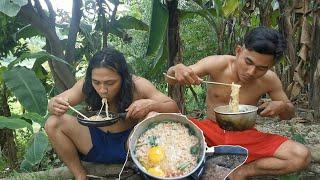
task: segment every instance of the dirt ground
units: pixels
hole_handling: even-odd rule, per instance
[[[258,117],[257,122],[256,128],[261,131],[266,132],[278,134],[288,137],[293,140],[300,142],[304,144],[310,148],[312,155],[312,162],[308,169],[302,172],[306,176],[315,176],[320,179],[320,132],[319,134],[320,126],[320,121],[313,118],[312,111],[306,109],[298,108],[297,109],[296,117],[290,120],[284,120],[280,121],[279,119],[266,118]]]

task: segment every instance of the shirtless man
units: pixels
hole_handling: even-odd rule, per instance
[[[131,130],[138,122],[152,112],[179,112],[177,105],[174,101],[159,91],[147,80],[130,74],[124,56],[116,50],[111,48],[104,48],[103,50],[96,53],[90,61],[87,69],[85,78],[80,80],[70,89],[52,98],[48,105],[48,109],[51,114],[46,123],[45,128],[54,149],[62,160],[74,175],[76,180],[87,179],[85,170],[81,164],[80,160],[91,162],[106,163],[124,163],[127,151],[125,145]],[[90,110],[99,110],[102,104],[102,98],[106,98],[109,107],[109,111],[116,113],[127,112],[126,120],[121,120],[110,126],[102,127],[87,127],[82,125],[77,122],[76,117],[64,113],[69,109],[68,105],[74,106],[85,100]]]
[[[182,64],[178,64],[168,69],[167,74],[175,77],[177,80],[167,79],[168,84],[197,85],[201,84],[199,78],[209,75],[209,80],[220,82],[229,83],[233,82],[241,85],[239,97],[240,104],[245,104],[256,105],[262,95],[268,94],[272,101],[261,105],[266,108],[260,113],[260,116],[267,117],[274,117],[278,116],[284,120],[294,117],[294,106],[283,91],[281,82],[275,73],[270,70],[280,58],[285,47],[285,43],[281,36],[277,31],[264,27],[259,27],[254,29],[245,36],[243,45],[236,48],[236,56],[226,55],[209,56],[188,67]],[[231,179],[245,179],[250,176],[267,175],[276,175],[285,174],[303,169],[310,163],[310,152],[305,146],[299,143],[278,135],[259,132],[254,128],[243,131],[225,131],[219,127],[214,120],[215,118],[213,108],[220,105],[227,105],[230,99],[230,95],[231,91],[230,87],[217,85],[208,85],[206,98],[208,119],[201,121],[190,119],[203,130],[207,142],[209,146],[218,145],[240,145],[248,149],[249,156],[245,164],[233,172],[230,176]]]

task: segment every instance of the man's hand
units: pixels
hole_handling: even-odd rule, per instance
[[[63,115],[67,111],[69,107],[67,106],[69,106],[68,99],[67,99],[60,97],[54,97],[49,101],[48,106],[48,110],[51,114],[59,116]]]
[[[141,119],[145,118],[148,114],[148,113],[152,111],[151,106],[151,105],[155,103],[155,101],[150,99],[140,99],[135,101],[126,109],[127,113],[127,118],[136,119]]]
[[[286,103],[283,101],[268,101],[270,102],[266,102],[259,106],[259,108],[264,108],[264,109],[260,114],[260,116],[265,117],[275,117],[279,115],[285,110],[287,109],[287,103]]]
[[[198,85],[201,83],[200,79],[191,68],[186,66],[182,64],[178,64],[172,68],[169,69],[167,74],[171,76],[174,76],[177,82],[182,85]]]

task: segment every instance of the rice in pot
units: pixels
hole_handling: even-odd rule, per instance
[[[164,122],[153,124],[149,127],[147,131],[142,134],[139,138],[136,145],[136,156],[139,161],[146,170],[149,173],[155,176],[166,177],[173,177],[182,176],[192,171],[197,165],[198,156],[200,148],[199,139],[194,135],[194,131],[190,128],[180,123],[176,122],[164,121]]]

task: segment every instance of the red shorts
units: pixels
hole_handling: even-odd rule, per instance
[[[288,140],[288,138],[279,135],[260,132],[257,129],[253,128],[247,130],[241,131],[226,131],[220,128],[217,123],[212,120],[207,119],[200,121],[196,119],[188,118],[195,124],[203,131],[207,144],[209,147],[217,145],[239,145],[243,147],[248,149],[249,154],[246,163],[253,161],[260,158],[267,157],[271,157],[282,143]]]

